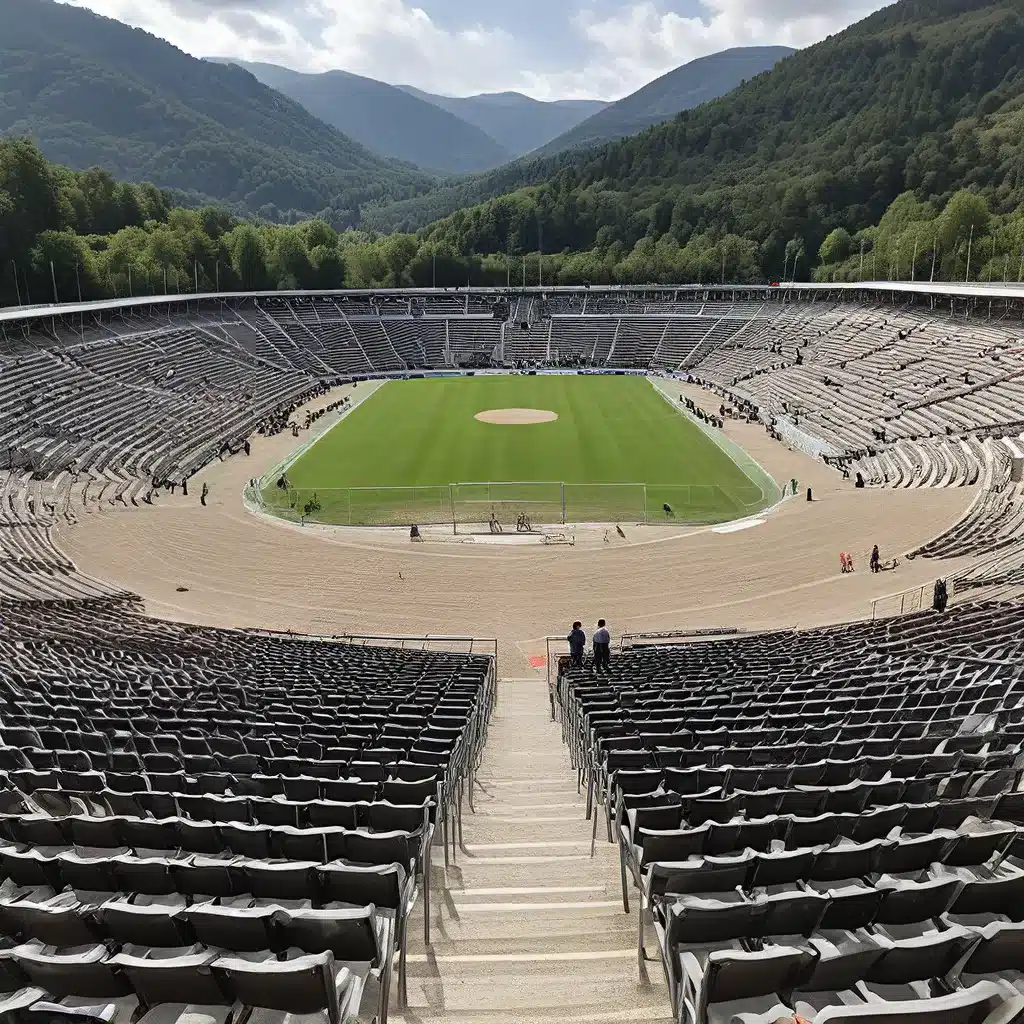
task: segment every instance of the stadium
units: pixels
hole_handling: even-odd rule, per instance
[[[792,1011],[818,1021],[997,1022],[1023,1019],[1024,798],[1021,783],[1024,544],[1024,287],[863,282],[819,285],[386,290],[173,295],[0,310],[0,643],[4,796],[0,827],[3,1012],[109,1022],[182,1001],[229,1012],[406,1022],[560,1021],[771,1021]],[[590,636],[599,618],[613,631],[609,675],[569,663],[566,635],[576,619]]]

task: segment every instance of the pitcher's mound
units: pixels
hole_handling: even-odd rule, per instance
[[[475,419],[481,422],[504,425],[524,425],[550,422],[558,419],[558,414],[549,410],[522,408],[507,408],[503,409],[484,410],[475,415]]]

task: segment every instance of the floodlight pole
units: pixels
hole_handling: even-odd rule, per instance
[[[914,282],[916,278],[916,261],[918,250],[918,237],[915,233],[915,243],[911,271],[911,282]]]
[[[14,278],[16,289],[16,294],[18,306],[22,306],[22,301],[16,261],[12,258],[11,262],[14,273]]]
[[[538,242],[539,248],[538,279],[539,287],[543,288],[543,230],[542,225],[538,218]]]
[[[969,282],[972,252],[974,228],[974,224],[972,223],[970,230],[966,270],[965,283]]]

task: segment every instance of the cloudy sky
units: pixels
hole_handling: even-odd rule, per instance
[[[572,98],[617,99],[681,63],[733,46],[765,44],[808,45],[886,5],[892,0],[145,0],[69,0],[73,3],[153,32],[196,56],[225,56],[274,62],[307,72],[339,68],[397,84],[408,84],[451,95],[515,89],[541,99]]]

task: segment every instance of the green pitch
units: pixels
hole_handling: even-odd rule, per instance
[[[311,501],[308,519],[333,524],[486,523],[492,513],[508,528],[522,511],[536,523],[665,521],[664,503],[670,504],[675,519],[715,523],[753,513],[775,498],[748,477],[727,454],[664,400],[644,377],[540,375],[411,380],[387,383],[323,436],[288,468],[289,493],[269,481],[263,492],[265,504],[287,516],[301,517]],[[498,425],[475,420],[477,412],[510,408],[550,410],[559,416],[555,421],[526,425]]]

